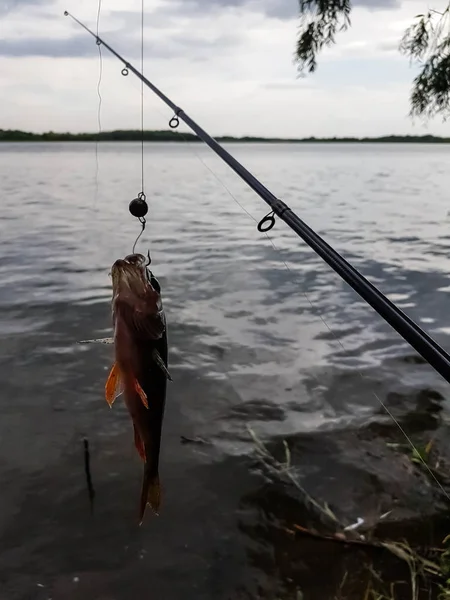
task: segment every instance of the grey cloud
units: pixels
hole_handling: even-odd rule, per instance
[[[168,4],[159,10],[172,13],[177,12],[181,14],[199,13],[204,14],[221,11],[226,9],[243,7],[248,10],[260,13],[268,17],[286,20],[292,19],[298,16],[299,12],[299,7],[298,0],[168,0]],[[362,6],[370,10],[379,10],[389,8],[395,9],[401,5],[401,0],[354,0],[354,6]]]
[[[308,88],[312,88],[316,85],[310,80],[305,80],[295,79],[297,80],[277,81],[264,82],[260,84],[261,88],[266,90],[299,91],[297,90]]]
[[[98,50],[94,40],[83,34],[79,34],[66,39],[51,39],[47,38],[7,39],[0,40],[0,56],[9,57],[32,57],[32,56],[57,58],[58,57],[86,57],[98,54]]]
[[[399,47],[399,39],[391,39],[389,40],[384,40],[376,44],[375,47],[378,50],[382,50],[380,51],[387,52],[398,51]]]
[[[295,18],[298,14],[298,0],[166,0],[165,4],[152,12],[150,16],[159,20],[158,17],[184,15],[197,14],[209,14],[213,12],[219,12],[226,9],[243,7],[250,11],[254,11],[272,18],[276,18],[285,20]],[[0,15],[28,7],[38,8],[54,4],[56,0],[0,0]],[[354,0],[353,5],[358,6],[363,6],[370,10],[393,8],[400,6],[402,0]],[[139,12],[125,11],[110,12],[111,16],[122,14],[132,21],[139,19]]]
[[[34,38],[23,39],[19,38],[6,39],[0,40],[0,56],[9,57],[39,57],[62,58],[81,58],[98,56],[98,48],[93,38],[87,34],[81,33],[64,39]],[[236,47],[241,41],[237,35],[231,34],[220,35],[208,40],[191,34],[184,34],[180,33],[172,35],[162,43],[154,42],[146,42],[145,47],[146,53],[149,57],[167,59],[187,56],[192,60],[199,61],[206,60],[212,55],[216,53],[218,48],[222,51]],[[130,36],[119,35],[120,46],[110,39],[107,34],[102,34],[107,42],[126,58],[133,59],[138,56],[139,50],[137,43],[138,39]]]
[[[286,20],[292,19],[298,15],[298,6],[297,2],[290,2],[286,0],[282,1],[272,0],[265,0],[265,8],[264,12],[266,16],[279,19]]]
[[[112,26],[117,24],[119,28],[128,31],[140,31],[141,21],[141,15],[139,11],[121,10],[116,10],[106,13],[102,13],[102,17],[100,25],[100,35],[102,32],[102,22],[107,20],[108,24]],[[169,12],[163,8],[159,7],[151,11],[146,11],[144,17],[146,26],[152,29],[161,28],[175,27],[179,24],[176,13]]]
[[[3,16],[14,11],[17,11],[26,8],[33,7],[41,7],[53,4],[56,0],[0,0],[0,15]]]
[[[394,9],[400,7],[401,3],[401,0],[354,0],[354,6],[362,6],[370,10],[382,10],[391,8]]]
[[[32,5],[43,5],[50,4],[54,2],[54,0],[0,0],[0,9],[7,10],[20,9],[20,8]]]
[[[232,8],[244,8],[271,17],[283,19],[290,19],[298,15],[298,0],[169,0],[168,4],[172,5],[171,10],[167,7],[161,9],[182,14],[204,14],[218,12]]]
[[[298,11],[297,0],[168,0],[164,6],[146,14],[146,24],[153,27],[176,23],[176,15],[197,16],[234,7],[246,7],[250,10],[256,10],[274,18],[287,19],[295,17]],[[218,52],[224,53],[241,45],[245,31],[211,35],[201,29],[190,28],[189,32],[171,33],[164,39],[164,43],[152,41],[150,34],[146,41],[146,54],[158,58],[177,58],[186,56],[195,61],[204,61]],[[39,37],[0,39],[0,56],[17,57],[39,56],[57,58],[98,56],[98,50],[94,40],[87,34],[80,32],[66,38],[43,38]],[[119,10],[106,12],[102,16],[108,20],[109,26],[107,30],[100,29],[100,34],[108,43],[119,46],[118,50],[131,59],[137,58],[140,15],[138,11]],[[6,0],[0,0],[0,7],[33,8],[42,10],[52,4],[55,0]],[[399,0],[354,0],[356,5],[361,5],[373,10],[382,8],[395,7]]]

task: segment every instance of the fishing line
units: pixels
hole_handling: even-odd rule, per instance
[[[98,0],[98,4],[96,26],[96,30],[97,38],[96,42],[99,54],[99,73],[97,85],[98,105],[97,115],[98,127],[98,134],[96,139],[95,148],[96,169],[95,174],[95,193],[94,208],[96,208],[98,204],[99,184],[99,171],[98,148],[100,137],[102,131],[101,120],[101,114],[102,102],[101,87],[103,72],[103,61],[101,44],[98,40],[99,34],[99,27],[102,4],[102,0]]]
[[[101,87],[103,72],[103,60],[101,44],[97,38],[96,43],[98,48],[99,58],[99,71],[97,85],[98,106],[97,111],[98,134],[95,141],[95,172],[94,183],[95,187],[94,204],[91,210],[95,211],[98,205],[99,187],[99,162],[98,153],[99,139],[102,131],[101,120],[102,97],[101,92]],[[95,490],[91,470],[91,457],[88,438],[84,435],[82,435],[84,471],[91,513],[92,515],[94,510]],[[98,39],[101,12],[102,6],[102,0],[98,0],[96,23],[96,34]]]
[[[141,191],[135,199],[131,201],[129,208],[130,212],[133,216],[137,217],[141,225],[141,230],[135,240],[133,245],[132,252],[134,255],[137,244],[145,230],[147,222],[145,216],[148,211],[148,206],[146,200],[146,195],[144,189],[145,184],[144,153],[144,83],[141,79],[140,94],[140,116],[141,138]],[[141,72],[144,73],[144,17],[145,13],[144,6],[144,0],[141,0],[141,23],[140,30],[141,34],[140,47],[140,52]],[[128,75],[128,68],[121,71],[124,76]],[[147,254],[150,256],[150,249]]]
[[[144,84],[141,79],[141,187],[141,191],[144,192]],[[141,71],[144,75],[144,0],[141,0]]]
[[[146,226],[146,221],[145,217],[140,217],[139,220],[141,224],[141,230],[136,239],[133,245],[132,252],[132,254],[135,254],[136,247],[139,240],[143,234]],[[150,249],[148,252],[150,256]]]
[[[450,501],[450,496],[444,488],[428,465],[407,433],[388,407],[372,388],[371,392],[380,405],[395,424],[428,473],[449,501]],[[255,222],[259,222],[238,200],[227,186],[215,172],[211,169],[194,149],[191,144],[181,132],[176,132],[182,136],[185,142],[204,166],[215,178],[222,186],[239,207]],[[334,339],[341,347],[344,352],[348,351],[325,319],[316,305],[314,305],[306,292],[299,285],[301,292],[315,313],[330,333]],[[278,248],[269,233],[262,231],[272,246],[282,263],[289,273],[292,279],[301,284],[300,279],[296,273],[292,271],[284,259],[282,250]],[[357,368],[356,371],[362,381],[370,383],[369,379]],[[313,375],[317,383],[322,384],[317,377]]]
[[[258,223],[258,230],[264,234],[275,225],[275,215],[281,219],[304,241],[387,322],[438,372],[450,383],[450,355],[434,340],[382,293],[301,219],[282,201],[275,196],[255,177],[177,105],[103,40],[99,39],[86,25],[65,11],[65,15],[70,17],[105,47],[125,65],[121,72],[127,76],[130,70],[167,105],[175,112],[168,125],[173,129],[177,128],[181,119],[236,173],[271,207],[271,211]],[[402,433],[425,467],[450,502],[450,497],[415,447],[412,441],[387,407],[373,391],[375,397]],[[130,212],[135,216],[140,216],[137,210],[132,211],[132,204],[139,201],[139,197],[130,203]],[[325,322],[331,333],[345,351],[343,344]],[[365,378],[361,371],[357,370],[361,378]],[[142,191],[143,199],[145,205],[145,195]],[[286,263],[287,269],[291,272]]]

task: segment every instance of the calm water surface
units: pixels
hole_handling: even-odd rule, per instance
[[[449,413],[447,385],[427,365],[415,364],[412,350],[281,221],[267,238],[256,231],[256,222],[268,212],[267,206],[205,148],[199,145],[147,144],[145,155],[146,191],[150,207],[148,226],[137,249],[151,248],[154,272],[161,282],[169,327],[173,382],[169,387],[161,464],[164,498],[160,519],[149,517],[140,529],[135,528],[142,466],[135,455],[128,413],[119,401],[110,412],[103,398],[103,387],[111,361],[111,347],[76,343],[81,339],[110,336],[110,265],[130,251],[140,227],[128,212],[128,203],[140,190],[140,149],[138,144],[99,144],[97,179],[95,144],[0,144],[0,392],[0,480],[1,598],[184,599],[275,598],[285,583],[273,565],[273,545],[257,530],[265,527],[260,510],[247,500],[262,483],[247,464],[252,448],[247,429],[250,425],[262,438],[340,429],[381,418],[376,396],[433,389],[444,395],[443,414]],[[377,286],[448,349],[450,345],[450,222],[448,202],[450,147],[438,145],[235,145],[228,146],[232,153]],[[83,470],[82,437],[86,434],[91,442],[93,476],[97,491],[94,515],[90,516]],[[183,444],[180,437],[201,438],[205,443]]]

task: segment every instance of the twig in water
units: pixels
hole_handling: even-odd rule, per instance
[[[89,442],[87,438],[83,438],[84,454],[84,463],[86,479],[89,497],[90,504],[91,514],[93,513],[94,505],[95,492],[92,481],[90,466],[90,459]]]

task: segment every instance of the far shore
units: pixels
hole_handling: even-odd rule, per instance
[[[57,132],[35,133],[18,130],[6,130],[0,129],[0,142],[140,142],[143,138],[145,142],[198,142],[202,141],[194,134],[188,133],[180,133],[169,130],[153,131],[125,130],[104,131],[99,133],[81,133]],[[388,135],[379,137],[343,137],[321,138],[316,137],[300,138],[272,138],[248,136],[239,137],[231,136],[219,136],[215,138],[218,142],[255,143],[403,143],[421,143],[446,144],[450,143],[450,138],[429,135],[417,136]]]

